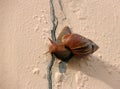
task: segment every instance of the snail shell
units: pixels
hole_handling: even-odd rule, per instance
[[[99,48],[94,42],[89,39],[86,38],[78,34],[75,34],[71,33],[70,29],[67,25],[66,27],[64,27],[62,31],[58,37],[57,41],[55,42],[54,42],[50,39],[49,39],[51,43],[50,47],[49,48],[49,52],[53,54],[59,59],[65,62],[68,62],[69,61],[71,57],[75,55],[76,56],[82,57],[93,53]]]

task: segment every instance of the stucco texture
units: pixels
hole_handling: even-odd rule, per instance
[[[56,33],[58,35],[64,26],[68,25],[72,30],[73,34],[74,33],[80,34],[92,40],[99,45],[100,49],[92,55],[88,57],[84,58],[77,58],[73,57],[67,66],[67,70],[65,74],[60,74],[58,70],[58,61],[55,61],[53,68],[53,89],[120,89],[120,0],[62,0],[63,12],[59,4],[59,0],[53,0],[54,2],[55,12],[58,19],[58,25]],[[50,34],[51,26],[50,11],[49,0],[0,0],[0,89],[48,89],[47,72],[47,67],[51,59],[51,54],[43,54],[48,51],[49,43],[48,37],[50,37],[51,33]]]

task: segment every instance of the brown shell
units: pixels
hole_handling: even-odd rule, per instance
[[[92,41],[80,35],[76,34],[69,34],[64,36],[63,35],[62,41],[66,47],[67,48],[69,48],[72,52],[74,55],[82,56],[90,54],[96,51],[99,47]]]
[[[53,42],[53,41],[49,39],[51,42],[51,44],[49,48],[49,52],[53,54],[59,59],[65,62],[68,62],[72,56],[76,55],[81,57],[86,55],[91,54],[96,51],[99,47],[92,41],[91,40],[84,37],[78,34],[75,34],[71,33],[70,28],[67,26],[65,26],[60,34],[57,39],[56,42]]]

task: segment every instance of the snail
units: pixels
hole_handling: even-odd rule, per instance
[[[76,56],[83,57],[93,53],[99,48],[98,45],[91,40],[83,36],[78,34],[72,33],[71,32],[70,28],[67,26],[65,26],[60,34],[55,42],[50,39],[49,39],[51,43],[50,47],[49,45],[49,50],[48,52],[55,55],[57,58],[64,62],[68,62],[73,56]]]

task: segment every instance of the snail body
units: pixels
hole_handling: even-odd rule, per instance
[[[70,57],[77,56],[82,57],[93,53],[99,48],[94,42],[89,39],[85,38],[85,37],[78,34],[71,33],[69,30],[70,30],[69,27],[66,26],[66,28],[65,26],[62,32],[66,33],[64,34],[63,34],[57,38],[59,38],[60,39],[61,37],[61,42],[54,42],[50,39],[49,39],[51,43],[50,48],[49,46],[49,51],[52,55],[53,54],[59,59],[65,62],[67,62],[72,58]],[[69,31],[69,33],[65,32],[68,31]]]
[[[49,50],[50,53],[53,54],[59,59],[65,62],[68,62],[73,55],[72,51],[70,49],[66,48],[64,44],[63,43],[57,44],[59,43],[53,42],[53,41],[49,39],[51,41],[52,45],[50,45]]]

